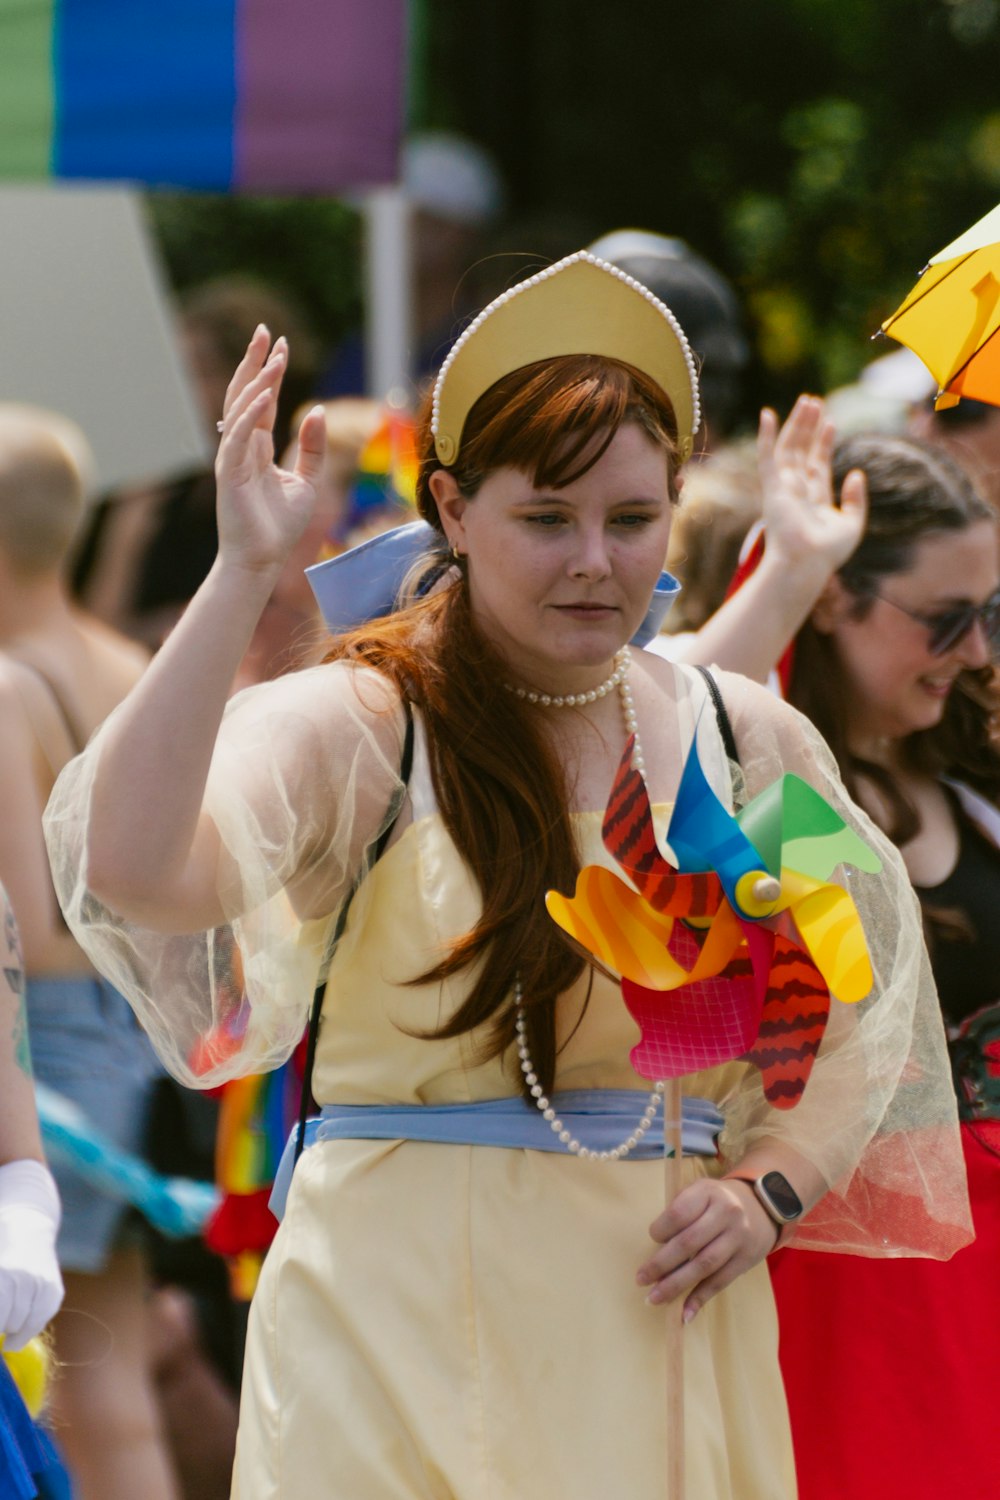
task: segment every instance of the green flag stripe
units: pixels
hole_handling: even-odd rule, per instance
[[[51,174],[55,103],[53,92],[53,36],[56,0],[0,0],[0,178],[8,180],[48,178]]]

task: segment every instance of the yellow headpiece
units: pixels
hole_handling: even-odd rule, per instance
[[[674,315],[646,287],[616,267],[581,250],[502,293],[475,318],[454,345],[441,368],[434,388],[431,425],[438,460],[448,466],[456,460],[467,415],[479,397],[502,377],[529,364],[563,355],[589,354],[616,359],[636,367],[653,379],[668,396],[676,417],[680,460],[689,458],[700,422],[697,370],[690,346]]]

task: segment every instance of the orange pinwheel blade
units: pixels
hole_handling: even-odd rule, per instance
[[[686,981],[687,973],[669,953],[668,944],[673,928],[673,917],[659,915],[643,899],[612,872],[601,866],[587,866],[579,873],[573,898],[554,891],[547,892],[546,903],[549,914],[568,936],[591,954],[603,965],[645,987],[659,990],[674,988]]]

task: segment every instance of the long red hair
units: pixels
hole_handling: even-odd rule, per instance
[[[539,710],[503,690],[505,664],[475,625],[464,578],[461,583],[335,640],[327,660],[345,659],[369,665],[390,678],[421,713],[427,733],[437,802],[449,834],[482,893],[482,912],[475,926],[414,983],[435,982],[467,969],[473,974],[470,995],[433,1035],[445,1038],[483,1029],[483,1057],[501,1055],[513,1041],[515,1019],[510,999],[516,977],[520,976],[534,1067],[547,1094],[552,1089],[556,1063],[555,1001],[582,973],[583,960],[569,948],[544,908],[547,889],[573,890],[580,863],[568,807],[568,792],[563,767],[547,743]],[[559,489],[594,466],[624,422],[635,422],[663,448],[672,498],[676,498],[676,423],[668,398],[650,378],[628,365],[594,356],[566,356],[521,368],[495,384],[476,403],[466,420],[459,457],[449,468],[463,494],[472,498],[489,473],[510,466],[530,475],[536,487]],[[422,416],[417,501],[423,517],[441,530],[428,479],[440,465],[433,450],[428,407]]]

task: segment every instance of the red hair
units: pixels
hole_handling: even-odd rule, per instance
[[[592,355],[566,356],[522,367],[499,380],[477,400],[465,421],[458,458],[448,468],[465,497],[473,497],[489,474],[505,466],[529,474],[535,487],[559,489],[582,476],[599,460],[624,422],[636,422],[668,455],[671,497],[676,500],[677,432],[674,412],[664,392],[648,375],[624,363]],[[418,440],[419,468],[416,502],[424,519],[440,530],[437,508],[428,486],[431,473],[444,466],[437,460],[426,407]]]
[[[544,908],[546,890],[572,891],[580,864],[568,808],[568,792],[563,767],[546,740],[538,710],[503,690],[504,662],[474,624],[465,581],[336,640],[327,659],[357,660],[382,672],[419,708],[427,731],[435,790],[442,819],[482,894],[482,912],[474,928],[415,983],[436,982],[467,968],[476,970],[470,995],[433,1035],[447,1038],[482,1028],[484,1056],[502,1054],[513,1041],[515,1020],[510,998],[516,976],[521,978],[534,1068],[547,1094],[552,1088],[556,1062],[555,1002],[579,978],[585,962],[570,949]],[[527,366],[503,378],[479,398],[466,420],[459,457],[449,468],[464,495],[472,497],[491,471],[511,466],[531,475],[535,486],[561,488],[595,465],[623,423],[636,422],[665,452],[671,496],[676,496],[676,423],[668,398],[648,376],[621,363],[592,356],[568,356]],[[434,452],[428,404],[422,420],[417,497],[422,516],[441,530],[428,479],[440,465]]]

